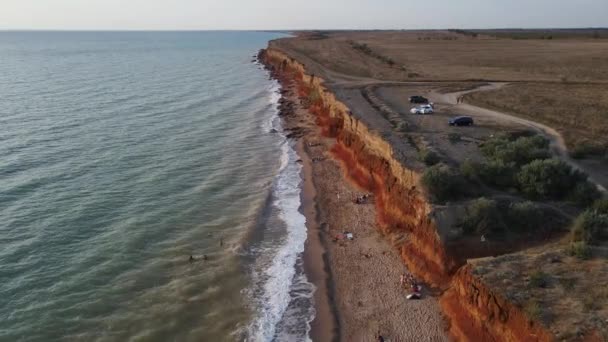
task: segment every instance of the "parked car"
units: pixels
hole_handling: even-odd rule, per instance
[[[434,112],[433,107],[432,105],[421,105],[423,106],[418,106],[411,109],[410,112],[413,114],[431,114]]]
[[[474,119],[468,116],[458,116],[453,118],[449,119],[449,122],[448,122],[450,126],[469,126],[474,124]]]
[[[421,96],[412,96],[410,97],[409,98],[409,102],[412,103],[425,104],[429,102],[430,101],[426,98]]]

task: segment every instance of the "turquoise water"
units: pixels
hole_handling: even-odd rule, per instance
[[[0,32],[0,341],[156,341],[305,340],[312,315],[311,288],[302,272],[300,256],[305,238],[304,218],[299,213],[299,168],[290,142],[281,134],[276,109],[278,86],[259,65],[252,63],[252,55],[280,34],[253,32]]]

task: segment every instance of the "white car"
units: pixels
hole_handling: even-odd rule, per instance
[[[431,114],[435,111],[433,111],[433,106],[431,105],[423,105],[412,108],[410,111],[413,114]]]

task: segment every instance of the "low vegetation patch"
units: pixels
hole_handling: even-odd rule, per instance
[[[477,168],[477,172],[478,178],[482,180],[484,183],[503,189],[509,189],[517,186],[515,177],[516,171],[516,166],[510,163],[505,164],[505,163],[499,160],[492,160],[479,164]]]
[[[608,199],[599,199],[594,202],[592,206],[592,209],[600,213],[604,214],[608,214]]]
[[[367,55],[375,58],[391,67],[395,66],[395,61],[391,58],[380,54],[371,49],[368,45],[364,43],[360,43],[353,41],[349,41],[350,44],[352,48],[363,53]]]
[[[439,163],[441,159],[438,153],[433,150],[429,149],[421,149],[418,154],[420,161],[424,162],[427,166],[432,166]]]
[[[549,276],[543,272],[541,271],[537,271],[533,273],[532,273],[529,280],[529,286],[535,288],[544,288],[548,286],[549,282]]]
[[[426,169],[422,177],[422,183],[431,196],[434,202],[442,203],[456,198],[461,195],[461,189],[463,188],[463,184],[461,176],[444,163],[439,163]]]
[[[568,254],[577,258],[581,260],[586,260],[590,258],[591,256],[591,251],[590,247],[584,242],[580,241],[578,242],[572,242],[569,247],[568,250]]]
[[[467,178],[476,178],[491,186],[501,189],[516,189],[530,199],[545,200],[568,200],[585,207],[601,196],[596,187],[587,180],[587,175],[573,168],[566,163],[558,159],[550,159],[549,144],[547,140],[540,136],[522,136],[498,135],[487,140],[480,148],[482,153],[486,158],[485,162],[474,165],[469,161],[462,164],[461,169]]]
[[[462,220],[461,225],[464,232],[469,234],[473,233],[480,234],[484,234],[493,233],[505,230],[506,226],[497,204],[496,200],[488,199],[483,197],[472,201],[466,208],[466,213]]]
[[[488,140],[481,145],[481,151],[487,159],[517,166],[521,166],[537,159],[546,159],[550,157],[550,153],[548,149],[549,143],[546,139],[538,135],[514,137],[509,135],[504,134],[493,137]]]
[[[461,135],[457,133],[449,133],[448,136],[449,141],[454,144],[455,143],[457,143],[461,141]]]
[[[572,230],[572,240],[575,242],[580,242],[591,245],[598,244],[608,238],[608,214],[600,212],[594,209],[589,209],[578,216],[573,225]]]
[[[409,125],[405,122],[400,122],[397,126],[397,130],[400,132],[405,132],[409,131]]]
[[[507,219],[510,228],[519,231],[536,231],[548,223],[545,217],[547,213],[536,204],[530,201],[524,201],[526,202],[512,203],[507,212]]]
[[[545,159],[543,160],[535,160],[523,166],[517,175],[517,182],[522,192],[529,197],[541,199],[563,199],[571,192],[578,183],[586,181],[586,176],[578,171],[574,171],[568,164],[558,159]]]
[[[549,231],[554,229],[563,227],[565,224],[563,217],[553,209],[546,207],[542,207],[535,203],[530,201],[519,202],[513,203],[508,200],[497,201],[497,200],[482,197],[471,201],[466,208],[466,213],[458,224],[465,234],[502,234],[506,232],[523,233],[543,231]]]

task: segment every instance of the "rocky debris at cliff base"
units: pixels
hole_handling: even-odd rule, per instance
[[[372,194],[362,194],[364,195],[359,195],[355,198],[354,203],[357,204],[365,204],[369,203],[369,199],[370,201],[372,197]]]
[[[290,128],[286,130],[290,132],[286,134],[286,137],[290,139],[298,139],[304,136],[308,131],[307,129],[299,127],[294,127],[296,128]]]

